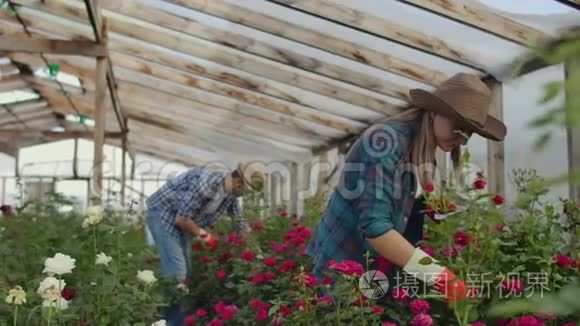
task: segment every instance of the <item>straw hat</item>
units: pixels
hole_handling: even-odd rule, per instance
[[[497,141],[503,141],[507,132],[506,126],[502,122],[488,114],[490,108],[491,98],[491,91],[477,76],[460,72],[444,82],[433,92],[417,89],[410,90],[410,95],[412,103],[418,107],[430,111],[442,114],[457,120],[470,130],[486,138]]]
[[[262,186],[265,179],[265,175],[263,171],[263,165],[259,162],[239,162],[236,169],[242,178],[246,186],[254,190],[259,190]]]

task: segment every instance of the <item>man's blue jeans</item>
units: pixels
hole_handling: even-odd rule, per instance
[[[147,212],[147,223],[157,249],[160,258],[162,274],[163,278],[175,278],[178,282],[182,282],[187,275],[188,277],[191,251],[190,238],[188,235],[182,233],[180,239],[176,238],[168,233],[161,221],[161,211],[152,206]],[[169,325],[183,325],[184,314],[179,305],[173,305],[168,308],[165,318]]]

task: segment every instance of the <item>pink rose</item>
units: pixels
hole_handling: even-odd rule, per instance
[[[433,324],[433,320],[431,316],[426,314],[417,314],[411,321],[411,326],[432,326]]]
[[[220,270],[215,272],[216,278],[221,281],[225,280],[226,278],[226,272],[224,270]]]
[[[467,246],[469,243],[469,236],[466,232],[462,231],[456,231],[454,235],[454,241],[456,245],[463,246]]]
[[[189,326],[191,326],[195,324],[196,322],[196,320],[194,316],[192,315],[190,315],[184,318],[184,325]]]
[[[256,314],[255,319],[257,321],[263,321],[268,319],[268,311],[264,309],[259,309]]]
[[[277,261],[278,260],[274,257],[271,256],[269,257],[264,258],[263,263],[266,266],[272,266],[276,265]]]
[[[348,276],[352,276],[353,275],[358,276],[362,275],[365,271],[362,265],[359,263],[355,261],[349,260],[344,260],[344,261],[337,263],[334,264],[330,266],[330,269],[341,273]]]
[[[556,264],[561,267],[568,267],[573,265],[574,264],[574,260],[570,257],[565,255],[557,254],[553,256],[553,258]]]
[[[430,307],[430,306],[429,302],[423,299],[415,299],[417,300],[413,300],[410,304],[410,310],[415,314],[425,313],[425,314],[429,313]]]
[[[254,252],[246,250],[241,253],[241,259],[249,262],[253,261],[255,258]]]
[[[196,311],[196,315],[200,318],[202,318],[207,315],[207,312],[203,309],[199,309]]]

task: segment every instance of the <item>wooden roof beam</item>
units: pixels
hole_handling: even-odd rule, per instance
[[[221,0],[206,1],[202,0],[166,0],[172,3],[224,19],[268,33],[336,54],[349,59],[353,60],[408,78],[431,85],[438,85],[448,77],[446,74],[435,69],[407,61],[403,59],[380,52],[362,45],[311,29],[305,28],[298,24],[291,23],[256,11]]]
[[[339,137],[343,135],[343,131],[313,122],[305,117],[293,117],[285,112],[276,112],[257,106],[246,105],[241,103],[237,104],[230,101],[224,101],[220,96],[199,96],[197,102],[179,98],[175,98],[174,102],[182,103],[196,107],[202,104],[207,105],[218,110],[216,114],[220,112],[237,117],[242,120],[249,119],[277,124],[275,128],[284,127],[294,129],[307,135],[311,135],[314,139],[322,137]],[[47,56],[50,61],[61,65],[61,70],[65,72],[74,73],[82,81],[87,90],[94,90],[94,84],[85,83],[84,81],[92,81],[94,72],[89,69],[94,68],[94,62],[90,62],[81,57],[67,58]],[[133,65],[140,67],[138,74],[147,74],[153,76],[153,72],[148,69],[149,65],[141,65],[137,63],[142,62],[131,55],[125,55],[117,52],[111,51],[112,57],[125,56],[124,62],[132,58],[136,61]],[[175,81],[188,86],[195,84],[196,78],[188,78],[188,75],[172,69],[165,69],[169,73],[175,71],[175,76],[171,77]],[[35,64],[35,60],[40,60],[34,56],[11,53],[7,55],[14,59],[27,64]],[[228,84],[223,84],[225,89]],[[124,102],[128,97],[123,97]],[[0,25],[0,30],[2,30],[2,25]],[[179,77],[182,73],[183,78]]]
[[[34,38],[23,38],[6,35],[2,35],[0,38],[0,51],[8,51],[34,53],[36,54],[43,53],[48,53],[66,55],[80,55],[92,57],[101,57],[107,55],[107,51],[106,46],[90,41],[73,41],[52,39]]]
[[[109,47],[113,48],[114,33],[136,38],[144,42],[153,44],[189,55],[247,72],[345,102],[387,114],[392,114],[392,110],[387,109],[393,104],[366,92],[361,92],[328,81],[323,77],[315,78],[299,69],[262,59],[252,55],[245,54],[224,46],[216,46],[218,50],[207,47],[207,43],[193,37],[173,32],[168,34],[160,33],[159,27],[151,24],[122,21],[113,17],[109,20],[111,29]],[[79,5],[61,0],[55,0],[43,3],[27,0],[15,0],[16,3],[23,4],[30,8],[22,7],[19,11],[20,15],[27,23],[39,29],[49,28],[60,33],[67,33],[69,38],[83,36],[89,33],[86,26],[72,23],[85,20],[86,14]],[[0,11],[0,18],[10,21],[13,17]],[[145,46],[143,52],[150,51]],[[42,20],[42,24],[37,24],[38,20]],[[55,17],[45,13],[60,16]],[[63,27],[63,23],[69,27]]]
[[[127,66],[135,69],[137,67],[144,73],[170,78],[184,84],[188,85],[190,96],[196,100],[223,107],[231,107],[233,105],[246,111],[251,110],[251,107],[241,104],[234,104],[230,101],[224,101],[226,97],[240,101],[244,101],[257,106],[273,111],[301,119],[346,132],[356,132],[359,128],[364,128],[366,124],[325,112],[292,104],[281,103],[266,97],[255,96],[250,92],[244,90],[233,86],[222,85],[214,82],[197,79],[189,75],[165,68],[161,65],[157,65],[153,63],[147,63],[143,61],[133,62],[126,56],[124,58],[114,60],[121,61]],[[191,86],[212,90],[223,95],[196,92]],[[299,126],[302,131],[310,133],[316,133],[316,130],[301,125],[296,121],[292,125]],[[141,79],[138,79],[138,83],[146,82]],[[5,30],[4,26],[0,25],[0,30]],[[90,79],[85,75],[83,79]],[[26,59],[20,56],[21,60]]]
[[[397,0],[425,10],[439,14],[496,36],[516,43],[525,46],[532,46],[551,38],[541,31],[498,14],[491,11],[486,6],[479,4],[475,1],[469,2],[462,1],[430,0]]]
[[[335,2],[331,0],[319,0],[315,1],[307,0],[266,0],[292,8],[352,27],[358,30],[376,35],[387,39],[448,60],[483,72],[484,70],[476,61],[471,58],[460,49],[452,46],[442,39],[429,36],[417,31],[385,19]]]

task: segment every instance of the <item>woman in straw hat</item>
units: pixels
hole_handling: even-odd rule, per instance
[[[454,76],[443,83],[433,92],[416,89],[410,91],[412,106],[400,114],[371,127],[363,133],[348,152],[338,186],[332,195],[314,236],[308,246],[308,253],[313,258],[315,275],[320,277],[331,261],[354,260],[364,264],[364,255],[368,250],[376,261],[383,258],[415,277],[439,289],[451,302],[465,295],[465,286],[451,271],[433,260],[422,259],[430,256],[409,242],[403,234],[422,232],[423,223],[412,220],[418,216],[410,216],[421,186],[431,182],[434,176],[435,152],[437,147],[447,152],[461,145],[465,145],[474,132],[486,138],[497,141],[503,140],[507,132],[504,124],[488,114],[491,97],[490,89],[476,76],[462,73]],[[427,266],[419,262],[432,261]],[[421,229],[408,231],[408,227]]]

